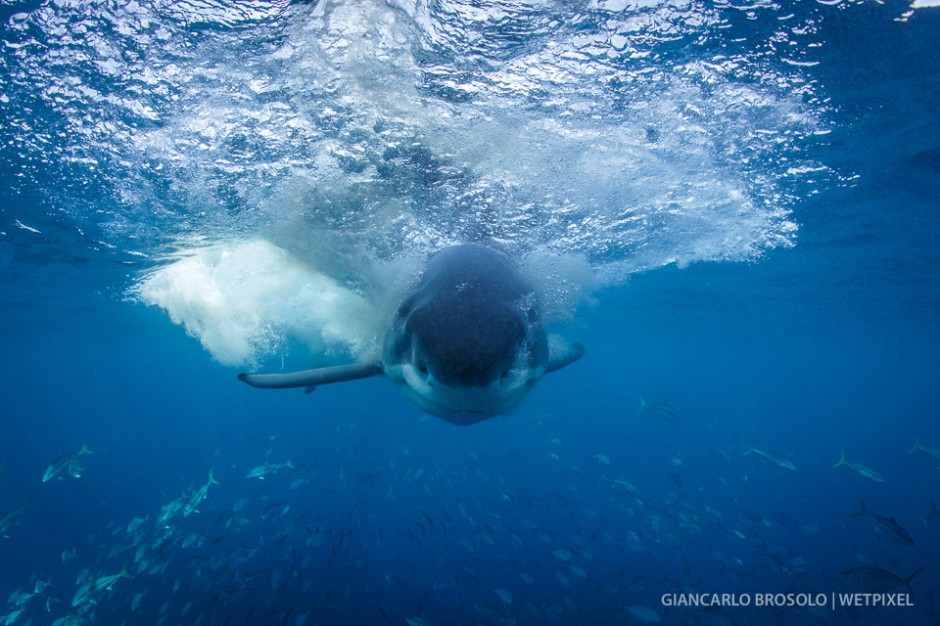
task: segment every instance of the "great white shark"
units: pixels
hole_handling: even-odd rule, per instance
[[[380,360],[276,374],[240,374],[238,379],[256,388],[307,388],[381,375],[388,376],[417,407],[456,425],[469,425],[503,413],[518,404],[546,373],[551,373],[581,359],[585,349],[578,343],[569,344],[555,336],[547,336],[538,308],[536,294],[507,255],[481,244],[466,244],[445,248],[432,255],[420,279],[400,304],[385,335]]]

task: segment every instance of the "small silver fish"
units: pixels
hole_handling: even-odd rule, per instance
[[[666,402],[662,402],[650,404],[642,397],[640,397],[640,405],[636,413],[647,410],[666,420],[676,422],[681,421],[683,418],[681,414],[674,409]]]
[[[896,543],[912,546],[914,545],[914,541],[910,534],[892,517],[891,518],[867,511],[863,498],[860,502],[860,510],[853,515],[857,517],[862,516],[868,516],[873,522],[877,529],[890,539]]]
[[[897,574],[877,567],[857,567],[843,571],[843,577],[854,586],[865,593],[884,593],[902,585],[912,592],[910,584],[914,577],[918,575],[924,568],[922,566],[905,579],[900,578]]]
[[[884,482],[883,478],[873,470],[859,463],[850,462],[846,461],[844,451],[843,449],[839,461],[833,465],[834,468],[843,466],[864,478],[877,482]]]
[[[778,466],[785,469],[796,470],[795,466],[791,461],[772,451],[762,450],[750,445],[744,454],[747,455],[753,453],[763,457]]]
[[[80,460],[82,456],[93,454],[84,443],[81,449],[75,453],[62,455],[56,458],[44,473],[43,482],[46,482],[58,476],[67,470],[69,474],[76,478],[80,477],[84,468],[84,463]]]
[[[917,451],[921,451],[935,460],[940,462],[940,448],[929,448],[925,447],[920,444],[919,439],[915,439],[915,444],[909,452],[910,453]]]
[[[248,478],[257,478],[262,480],[269,474],[275,473],[279,470],[287,468],[294,470],[295,468],[290,458],[286,463],[271,463],[267,462],[252,469],[246,476]]]
[[[187,498],[185,500],[183,507],[183,516],[188,517],[191,513],[198,512],[198,505],[206,498],[210,485],[219,485],[219,482],[214,479],[213,470],[210,469],[207,483],[202,487],[194,492]]]

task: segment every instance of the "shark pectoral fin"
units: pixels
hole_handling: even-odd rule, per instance
[[[288,388],[305,387],[307,394],[318,385],[349,381],[374,376],[382,373],[383,369],[380,363],[358,363],[356,364],[325,367],[281,374],[239,374],[238,379],[256,388]]]
[[[573,363],[581,358],[585,354],[585,349],[582,344],[578,343],[569,344],[565,342],[557,336],[551,336],[549,339],[549,358],[545,369],[545,373],[551,373]]]

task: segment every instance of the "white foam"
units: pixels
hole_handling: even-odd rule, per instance
[[[138,285],[137,293],[142,301],[162,308],[222,364],[233,366],[254,366],[281,350],[292,338],[304,342],[313,353],[325,356],[347,353],[360,358],[375,349],[376,312],[366,299],[265,240],[254,239],[186,250],[181,258],[155,270]]]
[[[824,107],[805,68],[769,63],[765,55],[726,54],[707,46],[695,54],[680,53],[734,25],[739,9],[679,0],[592,0],[588,14],[575,24],[570,2],[464,3],[450,0],[322,0],[195,12],[184,2],[168,14],[146,3],[123,6],[87,22],[88,10],[49,4],[22,19],[51,53],[40,58],[23,56],[12,82],[36,87],[57,106],[88,112],[69,118],[61,134],[68,139],[50,158],[44,146],[24,138],[43,157],[68,163],[77,189],[86,179],[114,191],[111,213],[96,207],[80,224],[101,226],[105,240],[131,242],[130,248],[153,257],[167,242],[194,232],[215,245],[181,247],[182,257],[157,269],[135,288],[141,299],[164,308],[225,364],[257,363],[297,337],[316,350],[364,354],[376,341],[356,310],[388,315],[400,285],[413,279],[413,270],[387,272],[398,263],[418,267],[433,251],[454,243],[493,240],[523,262],[541,293],[546,319],[564,319],[593,287],[625,281],[631,274],[671,264],[755,259],[766,250],[794,245],[796,224],[789,214],[802,180],[814,184],[824,176],[802,156],[801,141],[828,130],[819,127]],[[815,57],[803,38],[778,47],[783,61],[813,64]],[[93,78],[106,76],[137,76],[147,89],[117,90]],[[202,43],[190,45],[192,22],[225,27],[199,29]],[[101,46],[100,26],[127,35]],[[341,301],[329,306],[317,293],[331,293]],[[791,19],[786,29],[808,28]],[[348,289],[350,284],[367,294],[365,299]],[[144,63],[135,50],[151,51]]]
[[[624,41],[608,45],[609,34],[567,28],[507,55],[486,71],[449,73],[445,52],[438,67],[422,61],[435,47],[484,54],[487,24],[464,14],[460,2],[435,10],[411,1],[329,0],[292,14],[281,43],[261,65],[267,73],[220,64],[225,80],[151,132],[134,134],[139,149],[164,165],[182,192],[188,215],[208,215],[196,230],[212,241],[235,232],[264,235],[262,239],[198,249],[151,274],[138,289],[143,300],[161,306],[223,364],[256,364],[298,338],[318,353],[341,350],[357,356],[376,350],[378,331],[428,255],[446,245],[489,238],[514,253],[539,294],[545,322],[565,322],[597,286],[622,282],[632,273],[672,264],[751,259],[772,248],[792,245],[796,228],[776,186],[783,168],[767,172],[744,163],[773,163],[780,146],[819,129],[812,118],[773,74],[756,82],[728,80],[736,68],[694,58],[674,71],[592,62],[585,51],[603,59],[647,31],[678,37],[718,18],[710,10],[693,19],[676,13],[669,3],[643,3],[642,24],[620,15],[614,25]],[[234,215],[212,195],[217,185],[227,187],[247,210]],[[474,98],[464,102],[433,95],[445,83]],[[803,175],[804,161],[781,159],[789,179]],[[353,282],[369,295],[365,299],[335,281]],[[244,87],[231,98],[231,83]],[[281,89],[291,98],[273,97]]]

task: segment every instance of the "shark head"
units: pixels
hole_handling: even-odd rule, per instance
[[[548,356],[547,340],[536,306],[535,295],[509,260],[502,254],[485,246],[472,244],[447,248],[432,257],[421,280],[399,307],[394,321],[386,334],[382,366],[386,374],[421,409],[456,424],[472,424],[509,410],[531,390],[544,372]]]

